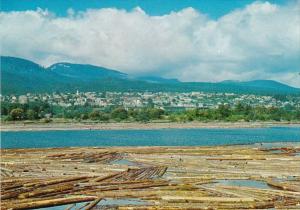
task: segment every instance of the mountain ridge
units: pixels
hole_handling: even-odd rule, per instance
[[[136,77],[119,71],[88,64],[77,64],[65,62],[56,63],[48,67],[44,67],[38,64],[26,59],[8,56],[1,56],[2,94],[21,94],[29,92],[33,92],[38,93],[60,91],[59,92],[80,90],[81,91],[148,91],[157,92],[161,91],[178,92],[189,92],[193,91],[210,92],[218,92],[222,93],[229,92],[236,93],[259,94],[300,94],[300,89],[292,87],[282,83],[272,80],[233,81],[229,80],[215,83],[211,82],[181,82],[176,79],[169,79],[153,76]]]
[[[90,79],[94,77],[111,77],[126,78],[127,76],[128,75],[119,71],[109,69],[102,67],[97,66],[88,64],[76,64],[65,62],[60,62],[51,65],[45,69],[47,70],[58,73],[59,74],[64,75],[69,77],[82,78],[82,76],[87,77]]]

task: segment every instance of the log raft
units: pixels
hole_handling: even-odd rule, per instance
[[[18,149],[1,149],[1,160],[0,164],[1,176],[1,209],[31,209],[64,205],[66,209],[78,209],[76,204],[86,202],[80,209],[108,209],[112,208],[119,209],[266,209],[270,208],[289,209],[300,209],[300,158],[298,154],[300,150],[300,145],[296,143],[291,147],[263,148],[246,145],[203,147],[147,147],[77,148]],[[105,204],[105,199],[111,199],[110,204]]]

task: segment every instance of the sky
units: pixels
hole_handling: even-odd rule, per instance
[[[85,0],[1,0],[0,27],[1,54],[29,59],[47,67],[56,62],[87,63],[117,70],[134,75],[150,75],[171,78],[177,78],[182,81],[208,81],[270,79],[279,81],[300,88],[300,0],[257,1],[243,0],[212,0],[208,1],[192,0]]]

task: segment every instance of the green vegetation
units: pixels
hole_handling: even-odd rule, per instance
[[[271,107],[269,108],[257,106],[258,107],[252,107],[248,105],[238,104],[234,107],[230,107],[225,105],[221,105],[215,109],[208,109],[204,110],[198,109],[190,110],[179,113],[172,114],[170,117],[173,121],[195,121],[193,120],[202,121],[227,121],[231,122],[244,121],[300,121],[300,110],[298,109],[287,110],[282,108]]]
[[[44,93],[50,93],[54,91],[67,92],[72,92],[77,89],[81,92],[102,92],[106,91],[117,92],[143,92],[147,91],[154,92],[190,92],[227,93],[247,94],[266,95],[274,95],[274,93],[281,95],[294,95],[299,96],[300,92],[300,88],[294,88],[278,82],[269,80],[259,80],[246,82],[228,81],[214,83],[212,82],[172,82],[160,78],[156,78],[157,82],[151,82],[147,79],[140,78],[136,78],[132,75],[127,75],[121,72],[90,65],[65,63],[58,63],[46,68],[28,60],[12,57],[0,56],[1,61],[2,95],[9,94]]]
[[[106,108],[86,106],[72,106],[68,107],[52,106],[45,102],[32,102],[24,104],[3,102],[1,108],[1,119],[4,121],[41,120],[45,122],[50,122],[52,118],[73,119],[71,120],[82,121],[87,120],[101,122],[146,122],[160,120],[177,122],[200,121],[204,122],[213,121],[226,121],[230,122],[247,121],[300,121],[300,109],[292,107],[287,108],[267,107],[259,106],[253,107],[249,105],[240,103],[232,107],[225,105],[220,105],[216,108],[208,109],[194,109],[179,111],[167,111],[160,109],[151,107],[147,108],[138,108],[126,109],[122,107],[106,107]]]

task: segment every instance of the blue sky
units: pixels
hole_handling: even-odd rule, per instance
[[[171,78],[177,78],[183,81],[209,81],[269,79],[300,87],[300,0],[264,0],[260,1],[238,0],[111,0],[1,0],[0,24],[1,54],[25,58],[46,66],[59,62],[87,63],[117,70],[130,74],[143,76],[147,75]]]
[[[147,14],[152,15],[161,15],[170,13],[172,11],[179,11],[187,7],[191,7],[206,14],[212,18],[218,18],[224,15],[237,8],[241,8],[253,2],[253,0],[1,0],[2,4],[2,11],[15,11],[34,10],[37,8],[48,9],[53,12],[57,15],[61,16],[65,16],[67,13],[67,9],[72,8],[76,11],[83,11],[90,8],[106,8],[110,7],[120,9],[125,9],[129,11],[136,7],[141,7]],[[280,5],[283,5],[290,1],[284,0],[269,0],[269,2]]]

